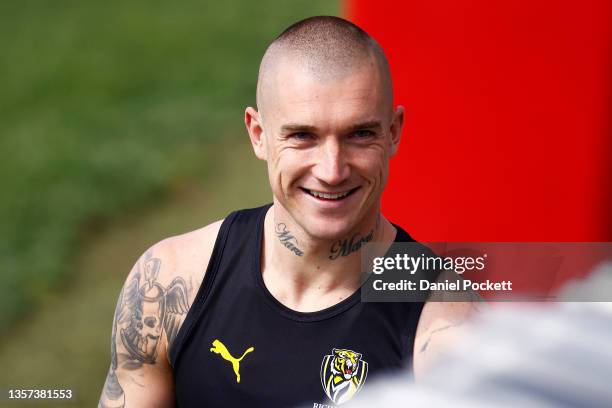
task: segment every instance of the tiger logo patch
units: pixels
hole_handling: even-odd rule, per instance
[[[362,387],[366,380],[368,369],[368,363],[362,359],[362,354],[346,349],[333,349],[332,354],[323,356],[320,375],[323,388],[326,394],[330,400],[339,405],[351,399]]]

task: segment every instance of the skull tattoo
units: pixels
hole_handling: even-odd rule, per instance
[[[157,356],[157,348],[161,339],[162,333],[166,333],[168,344],[172,343],[178,330],[178,321],[182,315],[186,314],[188,310],[186,285],[183,279],[179,277],[174,279],[166,289],[156,281],[162,262],[156,258],[152,258],[145,261],[144,267],[145,282],[140,286],[141,273],[137,272],[126,290],[124,327],[120,329],[121,340],[132,358],[140,363],[153,364]]]

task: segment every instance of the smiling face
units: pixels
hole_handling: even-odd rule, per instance
[[[281,58],[267,82],[260,113],[250,108],[246,111],[246,122],[257,157],[267,161],[269,178],[277,210],[285,219],[292,219],[310,236],[321,239],[337,239],[360,230],[363,224],[372,222],[378,214],[381,195],[387,180],[389,158],[395,153],[399,140],[403,115],[401,106],[393,113],[389,87],[375,59],[370,57],[354,68],[330,78],[315,76],[305,67],[288,58]]]

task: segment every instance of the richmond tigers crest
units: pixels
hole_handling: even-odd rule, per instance
[[[320,375],[323,388],[327,396],[336,404],[341,404],[351,399],[362,387],[366,380],[368,368],[368,363],[362,360],[362,354],[346,349],[333,349],[331,355],[325,355],[322,362]]]

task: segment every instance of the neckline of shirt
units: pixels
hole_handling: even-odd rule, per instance
[[[264,230],[264,225],[265,217],[272,204],[268,204],[262,208],[257,217],[255,233],[256,239],[254,249],[252,269],[256,285],[262,292],[264,298],[269,305],[283,316],[292,320],[300,322],[312,322],[326,320],[346,311],[358,304],[361,296],[361,286],[348,297],[337,303],[324,309],[312,312],[302,312],[294,310],[286,306],[276,299],[266,286],[262,276],[261,265],[262,246]],[[395,240],[400,236],[399,228],[396,226],[397,231]]]

